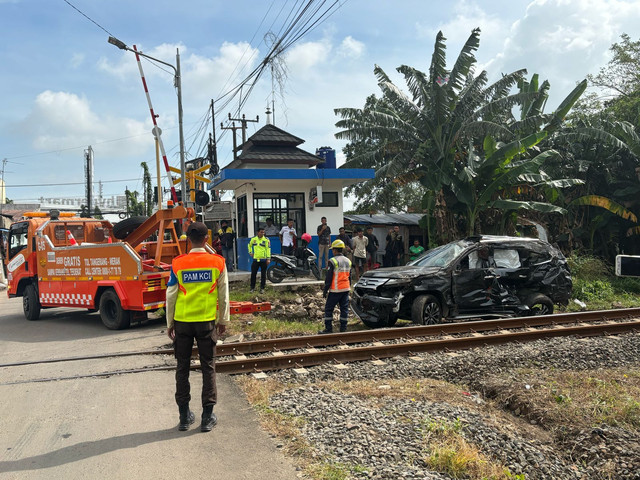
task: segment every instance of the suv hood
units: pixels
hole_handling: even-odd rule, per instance
[[[442,269],[438,267],[427,267],[405,266],[400,266],[398,267],[393,267],[371,270],[365,273],[361,278],[392,279],[412,279],[420,276],[431,275],[435,274],[441,271]]]

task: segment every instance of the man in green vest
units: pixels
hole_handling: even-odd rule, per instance
[[[265,230],[263,227],[259,227],[256,236],[251,239],[248,245],[248,250],[249,254],[252,258],[250,288],[251,293],[255,291],[257,272],[259,268],[261,271],[261,279],[260,294],[263,294],[266,283],[266,271],[270,261],[271,252],[270,245],[270,241],[265,235]]]
[[[203,409],[201,425],[201,431],[210,432],[217,422],[217,418],[212,409],[217,401],[214,362],[217,336],[223,334],[229,321],[229,297],[226,265],[223,256],[208,253],[204,247],[208,237],[208,229],[202,222],[193,222],[186,231],[192,247],[188,254],[177,256],[172,263],[171,274],[167,284],[166,303],[167,334],[174,343],[174,349],[177,362],[175,399],[179,409],[179,431],[186,431],[196,418],[188,406],[191,398],[189,380],[190,364],[194,339],[197,343],[202,375],[202,401]]]

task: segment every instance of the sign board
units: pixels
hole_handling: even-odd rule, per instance
[[[214,202],[204,213],[204,221],[210,221],[231,220],[233,216],[234,210],[234,202],[227,201],[225,202]]]
[[[616,258],[615,272],[617,276],[640,277],[640,256],[621,255],[617,255]]]

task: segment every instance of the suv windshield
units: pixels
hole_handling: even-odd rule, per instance
[[[468,241],[459,241],[457,242],[451,243],[438,247],[427,252],[424,255],[413,261],[408,263],[408,265],[423,267],[446,267],[453,261],[468,247]]]

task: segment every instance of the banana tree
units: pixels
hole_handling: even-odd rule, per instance
[[[473,71],[476,61],[474,54],[479,45],[480,30],[475,28],[470,35],[451,69],[447,69],[445,38],[441,31],[437,34],[428,74],[405,65],[396,69],[404,76],[408,94],[394,84],[382,68],[376,66],[374,71],[383,97],[367,104],[364,109],[344,108],[335,109],[335,113],[343,118],[335,124],[340,130],[335,136],[340,139],[347,139],[353,144],[366,145],[357,155],[347,156],[346,168],[369,166],[377,169],[375,178],[370,181],[371,185],[385,184],[387,188],[411,183],[424,194],[428,218],[439,205],[443,205],[442,188],[453,183],[456,173],[456,160],[468,139],[489,134],[498,140],[511,138],[511,133],[500,121],[514,105],[536,96],[528,92],[508,93],[524,76],[526,70],[518,70],[489,85],[486,71],[474,76]],[[434,238],[431,228],[430,239]]]
[[[461,168],[451,188],[463,210],[467,221],[467,235],[475,234],[479,226],[477,221],[480,214],[491,209],[510,211],[526,209],[546,213],[557,213],[564,214],[567,210],[546,201],[524,200],[518,198],[525,192],[530,197],[537,197],[544,199],[542,192],[555,190],[581,184],[581,180],[573,179],[551,180],[541,169],[545,162],[559,154],[553,150],[548,150],[531,157],[525,155],[548,136],[548,132],[539,132],[516,141],[501,145],[496,143],[489,137],[485,138],[484,147],[484,157],[475,153],[473,146],[470,146],[465,166]]]

